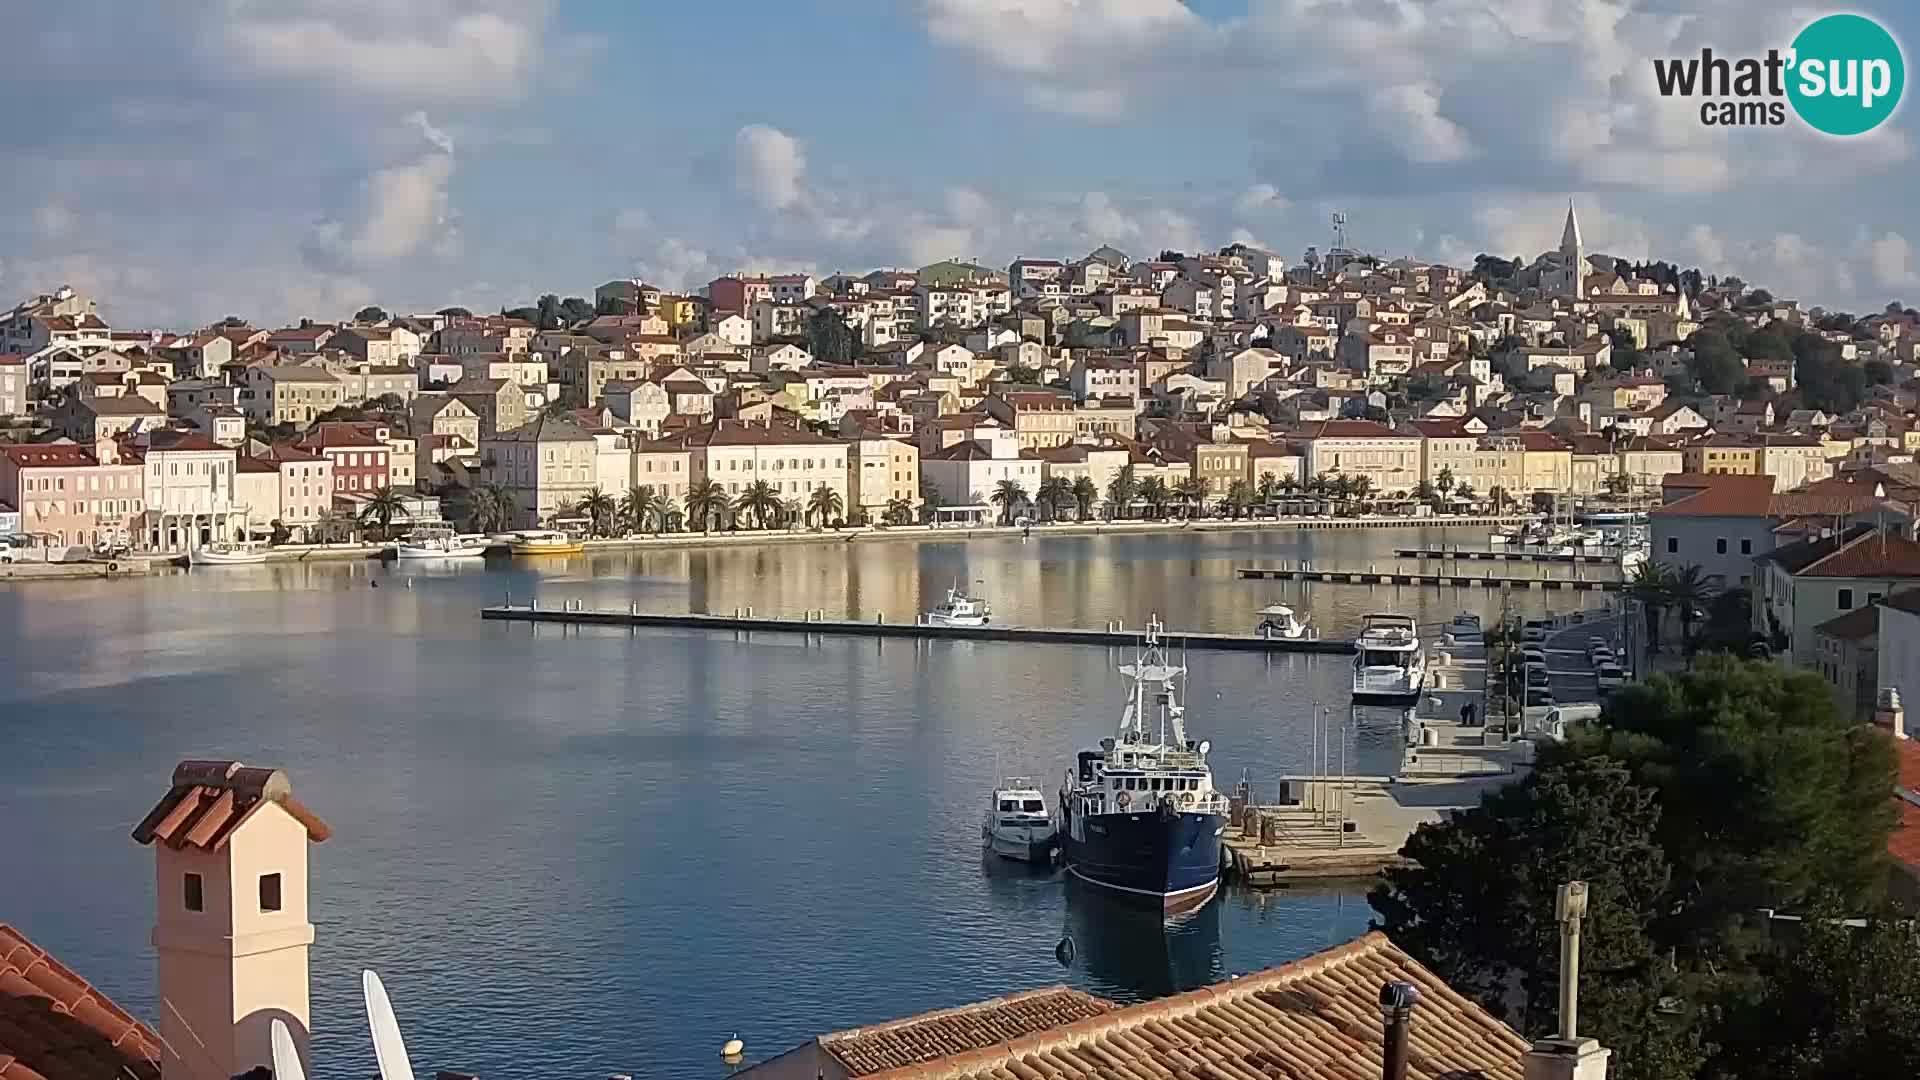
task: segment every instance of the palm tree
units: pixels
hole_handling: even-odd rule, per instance
[[[921,503],[920,508],[921,515],[927,523],[931,523],[938,507],[943,504],[943,494],[938,484],[923,475],[920,482]]]
[[[1640,605],[1645,622],[1646,641],[1649,652],[1659,652],[1659,633],[1664,609],[1669,600],[1669,571],[1663,566],[1649,560],[1639,564],[1627,583],[1626,594]]]
[[[1259,505],[1271,511],[1283,491],[1283,481],[1273,473],[1266,473],[1261,476],[1253,491],[1254,500]]]
[[[1153,476],[1142,482],[1139,488],[1139,497],[1147,503],[1149,516],[1157,520],[1163,518],[1166,510],[1173,497],[1173,492],[1161,477]]]
[[[686,511],[689,521],[704,532],[711,532],[715,526],[725,527],[731,517],[732,501],[720,484],[711,480],[699,480],[690,485],[685,498]]]
[[[910,524],[915,516],[913,504],[910,500],[903,498],[894,498],[887,503],[883,515],[883,519],[887,524],[896,526]]]
[[[797,523],[803,523],[806,519],[806,509],[799,500],[787,500],[781,503],[778,518],[783,527],[791,527]]]
[[[1363,504],[1377,492],[1373,482],[1368,476],[1351,476],[1346,479],[1347,495]]]
[[[1006,525],[1012,525],[1015,515],[1029,500],[1028,494],[1022,485],[1016,480],[1009,478],[999,481],[990,497],[990,501],[1001,509],[1002,523]]]
[[[1303,491],[1307,488],[1297,476],[1289,474],[1278,481],[1277,488],[1282,495],[1289,496]]]
[[[1091,517],[1093,507],[1098,500],[1100,493],[1098,487],[1089,476],[1082,475],[1074,480],[1070,493],[1076,507],[1076,519],[1084,522]]]
[[[490,533],[498,531],[510,525],[515,507],[510,489],[492,481],[475,486],[470,490],[468,500],[468,527],[477,533]]]
[[[1471,483],[1462,482],[1457,485],[1455,493],[1459,499],[1470,502],[1477,494]]]
[[[1503,486],[1495,485],[1489,489],[1488,497],[1496,514],[1501,513],[1506,505],[1512,501],[1510,495]]]
[[[410,518],[403,499],[391,486],[383,486],[371,494],[361,510],[358,522],[363,526],[378,528],[381,540],[387,539],[395,518],[406,519]]]
[[[1128,464],[1122,467],[1109,483],[1106,492],[1106,511],[1110,519],[1123,516],[1129,512],[1132,504],[1139,493],[1139,487],[1132,464]]]
[[[577,505],[577,509],[580,514],[589,518],[589,529],[591,534],[597,536],[612,535],[614,520],[618,512],[618,505],[614,498],[606,493],[596,485]]]
[[[1456,478],[1450,466],[1443,466],[1435,479],[1433,486],[1439,493],[1442,498],[1449,498],[1456,486]]]
[[[650,517],[654,491],[651,485],[634,485],[620,501],[618,513],[628,531],[636,533],[645,531]]]
[[[1255,498],[1255,487],[1243,479],[1236,479],[1230,483],[1223,503],[1232,519],[1238,520],[1244,515],[1253,503]]]
[[[838,491],[830,487],[822,486],[814,490],[808,499],[807,514],[810,518],[817,518],[819,523],[823,527],[833,524],[842,516],[844,508],[843,500]]]
[[[751,515],[760,529],[768,529],[770,520],[777,521],[782,508],[782,499],[772,484],[764,480],[755,480],[741,493],[736,505],[738,512],[744,515]]]
[[[1690,649],[1693,638],[1693,626],[1696,619],[1702,616],[1720,591],[1697,563],[1666,571],[1666,598],[1677,610],[1681,624],[1683,649]]]
[[[1413,499],[1423,504],[1432,505],[1436,498],[1436,490],[1434,485],[1423,479],[1413,487],[1411,495]]]
[[[1202,507],[1207,493],[1207,485],[1200,477],[1188,476],[1177,483],[1172,490],[1182,503],[1183,516],[1191,518],[1196,511]]]
[[[1042,511],[1046,520],[1050,522],[1057,519],[1063,507],[1073,502],[1072,485],[1063,477],[1055,475],[1048,477],[1041,482],[1036,491],[1035,500],[1037,505]]]

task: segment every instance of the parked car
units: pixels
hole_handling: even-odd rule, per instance
[[[1628,681],[1626,671],[1617,664],[1609,662],[1599,666],[1596,675],[1598,687],[1603,693],[1625,685]]]

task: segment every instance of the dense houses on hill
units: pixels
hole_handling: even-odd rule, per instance
[[[768,484],[783,504],[841,507],[824,522],[977,521],[1005,513],[1009,485],[1029,499],[1085,479],[1098,491],[1073,512],[1131,514],[1138,501],[1114,499],[1155,479],[1190,503],[1239,509],[1283,491],[1341,489],[1402,506],[1495,506],[1560,495],[1657,498],[1672,473],[1766,477],[1779,497],[1865,469],[1906,465],[1920,444],[1920,315],[1903,309],[1843,320],[1757,291],[1587,254],[1570,208],[1561,245],[1525,266],[1488,259],[1472,270],[1337,249],[1294,262],[1248,245],[1140,260],[1106,245],[1078,258],[1020,256],[1003,270],[950,260],[914,270],[722,276],[683,293],[633,279],[606,281],[590,295],[495,315],[362,312],[346,322],[259,328],[233,321],[184,333],[110,326],[111,305],[67,287],[0,311],[0,515],[48,549],[107,547],[168,552],[248,533],[289,541],[316,539],[391,488],[418,514],[463,513],[483,487],[514,527],[570,517],[595,490],[621,498],[640,486],[680,504],[705,484],[733,500]],[[1808,343],[1838,358],[1816,386],[1800,386]]]

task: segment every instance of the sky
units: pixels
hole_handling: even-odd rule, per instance
[[[544,292],[584,296],[605,279],[630,276],[689,290],[724,272],[917,266],[942,258],[1077,257],[1105,242],[1137,256],[1251,241],[1296,260],[1307,245],[1331,245],[1330,214],[1345,212],[1353,246],[1467,265],[1481,251],[1529,259],[1557,244],[1567,200],[1577,203],[1588,251],[1696,265],[1812,303],[1858,311],[1920,301],[1920,226],[1912,202],[1916,109],[1906,105],[1871,135],[1835,140],[1799,127],[1703,127],[1694,103],[1657,97],[1653,57],[1762,54],[1829,9],[1752,0],[797,0],[723,4],[557,0],[7,0],[8,45],[0,51],[0,303],[68,283],[96,294],[113,325],[189,329],[234,313],[264,324],[345,317],[367,303],[399,311],[517,306]],[[1920,41],[1920,3],[1857,5],[1905,42]]]

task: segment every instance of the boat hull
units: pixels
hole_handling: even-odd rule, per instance
[[[1001,858],[1036,865],[1052,865],[1060,848],[1055,837],[1049,830],[1043,835],[1032,835],[1038,830],[1020,830],[1014,833],[1009,833],[993,830],[987,832],[984,845],[989,852]]]
[[[1113,895],[1116,899],[1169,912],[1190,910],[1206,903],[1217,889],[1221,868],[1220,839],[1226,820],[1224,814],[1145,811],[1094,815],[1074,824],[1062,839],[1062,851],[1070,872],[1076,877]]]
[[[191,566],[253,565],[265,563],[268,559],[264,552],[240,553],[221,553],[197,551],[189,553],[188,560]]]
[[[985,616],[950,616],[934,613],[930,613],[927,617],[927,625],[940,626],[973,627],[983,627],[989,624],[989,618]]]
[[[447,548],[431,547],[419,547],[403,544],[396,547],[396,557],[401,560],[481,558],[486,554],[487,549],[486,545],[464,545]]]
[[[585,550],[584,544],[579,543],[546,545],[528,545],[517,543],[510,545],[511,554],[518,556],[536,556],[582,554]]]

